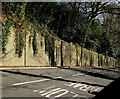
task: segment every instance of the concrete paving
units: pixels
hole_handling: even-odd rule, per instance
[[[71,99],[91,99],[105,87],[120,76],[120,68],[118,67],[81,67],[73,68],[68,67],[64,68],[44,68],[21,70],[23,69],[17,70],[4,70],[0,71],[0,75],[2,76],[2,87],[0,87],[2,90],[2,97],[5,97],[2,99],[11,99],[15,98],[15,99],[19,98],[23,99],[23,97],[31,99],[34,97],[34,99],[47,99],[45,98],[54,99],[61,99],[62,96],[62,98]]]

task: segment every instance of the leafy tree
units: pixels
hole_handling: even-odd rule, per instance
[[[111,5],[111,4],[107,2],[36,2],[23,2],[19,3],[18,2],[14,3],[3,3],[3,8],[2,6],[3,11],[3,15],[4,19],[3,24],[3,30],[2,43],[3,53],[5,53],[6,48],[5,48],[8,41],[9,33],[9,28],[12,24],[16,31],[15,36],[15,48],[16,53],[19,57],[22,56],[23,49],[26,47],[26,39],[27,31],[25,30],[29,29],[31,31],[30,38],[32,40],[33,54],[36,55],[38,50],[37,45],[37,36],[38,30],[39,31],[43,30],[45,35],[52,34],[53,34],[66,41],[76,43],[83,47],[102,53],[106,55],[117,57],[119,57],[119,48],[117,47],[119,43],[119,32],[120,34],[119,27],[120,23],[118,19],[119,19],[119,14],[115,15],[112,15],[117,13],[117,11],[112,9],[119,9],[119,7],[115,5],[114,7],[109,5]],[[53,55],[54,51],[55,50],[51,48],[53,47],[54,49],[54,40],[50,37],[48,37],[50,41],[45,41],[49,44],[49,43],[52,44],[52,47],[50,46],[49,50],[53,51],[49,53],[50,61],[52,62],[54,59]],[[105,17],[103,21],[103,23],[98,19],[96,19],[97,16],[104,13],[105,13]],[[45,50],[48,50],[47,46]],[[54,63],[51,63],[52,64],[54,65]]]
[[[120,28],[119,30],[120,22],[119,18],[120,16],[119,11],[120,7],[116,4],[115,5],[114,3],[106,7],[107,11],[105,18],[104,16],[103,27],[103,31],[107,33],[110,37],[110,39],[109,39],[111,43],[111,48],[113,52],[113,56],[116,58],[119,58],[120,44],[119,40],[120,34]]]

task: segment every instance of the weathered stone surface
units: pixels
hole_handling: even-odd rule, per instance
[[[37,34],[37,38],[38,52],[36,56],[33,55],[33,51],[32,47],[29,43],[29,32],[26,38],[26,55],[24,49],[23,54],[20,58],[15,55],[14,46],[14,28],[10,28],[11,34],[9,38],[9,42],[7,46],[7,52],[1,57],[3,57],[2,64],[5,66],[22,66],[26,64],[26,65],[33,66],[33,65],[40,66],[63,66],[61,65],[66,66],[114,66],[117,64],[117,60],[111,57],[105,56],[84,48],[82,48],[78,45],[76,43],[76,45],[72,43],[68,43],[64,41],[60,40],[60,39],[50,35],[46,34],[43,35],[42,33]]]

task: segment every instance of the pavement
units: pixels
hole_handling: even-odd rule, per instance
[[[75,68],[67,67],[66,68],[64,67],[51,68],[47,67],[49,68],[39,68],[19,69],[13,69],[0,70],[0,74],[2,78],[2,83],[0,87],[2,91],[2,99],[25,99],[59,99],[63,98],[68,99],[91,99],[94,97],[104,88],[119,77],[120,77],[120,67],[73,67]]]

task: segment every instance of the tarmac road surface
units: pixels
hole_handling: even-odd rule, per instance
[[[24,99],[22,98],[29,99],[39,99],[47,99],[45,98],[54,99],[61,99],[61,97],[67,99],[91,99],[97,95],[101,90],[113,81],[119,77],[120,77],[120,67],[83,67],[73,68],[68,67],[64,68],[47,68],[31,69],[27,69],[21,70],[23,69],[17,70],[2,70],[1,69],[0,74],[2,77],[2,86],[0,87],[2,90],[2,99],[15,99],[19,98]]]

